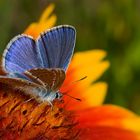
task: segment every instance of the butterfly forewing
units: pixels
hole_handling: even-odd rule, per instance
[[[12,39],[7,46],[3,55],[3,62],[2,60],[4,70],[9,73],[11,72],[12,73],[14,72],[21,73],[29,69],[38,67],[42,67],[42,65],[40,57],[38,52],[38,48],[37,48],[35,40],[34,40],[29,36],[22,34],[24,35],[19,35]]]
[[[37,69],[32,69],[25,72],[25,75],[28,77],[34,82],[38,84],[40,84],[45,87],[49,90],[53,91],[57,91],[59,89],[63,82],[65,78],[65,73],[63,69],[56,68],[52,69],[47,69],[35,68]]]
[[[62,25],[62,26],[55,27],[41,34],[37,40],[37,45],[40,51],[41,57],[42,55],[42,60],[44,67],[51,68],[60,68],[66,70],[70,61],[74,50],[75,44],[76,32],[74,28],[74,27],[66,25]]]
[[[61,25],[63,26],[58,26],[46,31],[39,36],[37,40],[35,40],[31,37],[23,34],[24,35],[19,35],[12,39],[5,50],[2,61],[4,70],[9,73],[22,73],[26,71],[27,70],[37,68],[60,68],[66,70],[72,56],[75,44],[75,41],[76,33],[74,28],[70,26],[66,25]]]

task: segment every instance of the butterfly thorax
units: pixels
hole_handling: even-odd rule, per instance
[[[38,91],[39,95],[39,98],[41,99],[38,99],[44,102],[46,101],[50,103],[54,101],[56,99],[61,99],[62,95],[58,90],[57,92],[51,91],[47,91],[47,89],[45,90],[46,89],[42,89],[39,93]]]

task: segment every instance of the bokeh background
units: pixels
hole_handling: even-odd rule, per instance
[[[106,98],[105,103],[111,103],[123,106],[130,109],[139,114],[140,114],[140,1],[138,0],[73,0],[11,0],[0,0],[0,55],[1,55],[6,45],[12,37],[23,32],[30,23],[38,20],[39,16],[42,12],[49,4],[53,2],[56,5],[55,12],[58,18],[56,25],[63,24],[70,24],[76,27],[77,31],[77,36],[76,51],[81,51],[93,49],[104,49],[108,54],[107,59],[110,61],[111,65],[104,75],[100,80],[106,81],[109,85],[108,93]]]

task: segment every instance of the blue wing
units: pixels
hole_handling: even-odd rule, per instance
[[[38,50],[38,49],[34,40],[30,37],[26,35],[19,35],[17,36],[11,40],[6,49],[3,56],[3,66],[5,71],[6,69],[6,72],[13,73],[22,73],[27,70],[30,69],[38,67],[42,67],[42,65],[40,57]]]
[[[75,41],[76,35],[75,29],[72,27],[67,25],[63,25],[61,26],[55,27],[40,35],[40,36],[37,41],[37,46],[38,46],[42,61],[44,67],[47,68],[61,68],[65,70],[66,70],[71,59],[75,45]]]
[[[39,36],[39,37],[36,42],[35,40],[34,40],[30,37],[26,35],[20,35],[14,38],[8,45],[4,53],[3,58],[3,66],[7,73],[22,73],[28,70],[35,68],[61,68],[65,70],[67,69],[69,63],[72,56],[75,44],[75,40],[76,36],[75,29],[70,26],[64,25],[62,26],[58,26],[46,31],[46,32]]]

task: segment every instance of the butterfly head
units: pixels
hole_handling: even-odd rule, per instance
[[[58,99],[61,99],[63,96],[60,92],[56,92],[56,97],[54,98]]]

